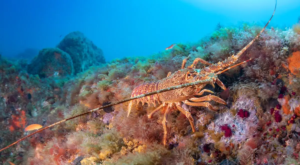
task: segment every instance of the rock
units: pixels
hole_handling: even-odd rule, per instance
[[[41,77],[39,78],[52,77],[62,77],[75,74],[74,73],[74,69],[72,60],[69,54],[65,52],[58,48],[44,48],[46,49],[42,49],[39,53],[38,56],[36,56],[28,66],[27,71],[31,74],[37,74]]]
[[[71,55],[73,62],[75,73],[75,74],[83,71],[88,69],[89,67],[93,65],[97,65],[103,63],[105,63],[105,61],[102,50],[96,46],[93,42],[86,38],[83,33],[82,33],[78,31],[70,33],[69,34],[65,36],[63,40],[59,43],[57,47]]]

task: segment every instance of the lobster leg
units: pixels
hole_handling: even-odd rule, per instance
[[[226,90],[226,87],[221,80],[218,79],[220,78],[216,78],[216,82],[218,85],[219,86],[224,90]]]
[[[179,111],[184,114],[189,121],[193,132],[195,132],[194,121],[194,120],[190,112],[187,111],[182,108],[179,102],[175,103],[176,106]]]
[[[147,115],[149,119],[153,117],[151,116],[156,112],[158,111],[165,106],[165,104],[161,104],[160,106],[155,109],[150,113]]]
[[[164,114],[162,122],[164,133],[163,142],[164,146],[166,146],[167,138],[167,118],[166,120],[167,116],[167,115],[171,108],[171,106],[167,106],[166,108],[165,106],[166,110]]]
[[[170,72],[168,72],[167,77],[168,77],[173,73]]]
[[[194,63],[190,66],[188,67],[191,68],[195,68],[196,66],[199,62],[206,65],[210,65],[212,64],[200,58],[196,58],[193,62]]]
[[[189,56],[183,60],[182,63],[181,69],[184,69],[187,61],[188,60],[190,56]]]
[[[206,89],[201,90],[198,94],[194,95],[196,96],[201,96],[205,93],[204,92],[212,93],[213,95],[214,92],[210,90]]]
[[[212,100],[221,104],[227,105],[226,104],[226,102],[222,99],[219,97],[209,94],[209,95],[198,98],[193,98],[189,99],[190,101],[197,102],[210,101]]]
[[[214,88],[215,88],[215,80],[212,80],[212,82],[211,80],[209,84]]]
[[[194,106],[207,107],[209,110],[216,111],[218,110],[218,107],[213,106],[208,102],[202,102],[198,103],[194,102],[190,102],[186,100],[186,101],[183,102],[186,104],[192,106]]]
[[[128,107],[128,112],[127,117],[128,117],[131,111],[132,107],[132,102],[134,101],[130,101]]]

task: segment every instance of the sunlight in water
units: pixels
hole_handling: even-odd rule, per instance
[[[227,11],[228,10],[251,10],[255,9],[257,10],[264,9],[268,9],[268,8],[272,9],[274,4],[275,0],[267,0],[263,1],[259,0],[245,0],[241,1],[233,0],[225,0],[227,1],[221,0],[208,0],[210,1],[204,0],[182,0],[184,1],[192,4],[204,10],[218,11],[220,9],[224,9],[225,6]],[[290,9],[296,8],[300,6],[300,4],[298,0],[285,0],[283,1],[279,1],[278,3],[281,7],[281,9],[289,10]]]

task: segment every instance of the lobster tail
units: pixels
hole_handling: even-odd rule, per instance
[[[145,83],[135,88],[134,89],[131,95],[131,97],[133,97],[147,93],[155,91],[159,90],[158,89],[158,82],[153,82],[149,83]],[[136,103],[141,102],[142,104],[147,103],[153,104],[154,106],[156,105],[155,102],[158,101],[159,103],[158,95],[152,95],[150,96],[145,97],[135,100],[134,102]]]
[[[158,89],[158,83],[160,82],[152,82],[150,83],[145,83],[133,89],[133,91],[131,95],[131,98],[151,92],[159,90]],[[155,106],[156,106],[156,102],[160,103],[160,101],[158,95],[159,94],[155,94],[155,95],[146,96],[132,101],[131,100],[128,106],[128,112],[127,116],[129,116],[130,113],[132,108],[132,104],[134,103],[136,104],[140,102],[141,102],[143,106],[145,103],[152,104]]]

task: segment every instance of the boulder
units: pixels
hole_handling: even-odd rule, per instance
[[[74,69],[72,60],[69,54],[58,48],[44,48],[46,49],[42,49],[39,53],[38,56],[35,57],[28,66],[27,69],[28,73],[33,74],[38,74],[41,78],[50,77],[62,77],[75,74],[74,73]]]
[[[94,65],[98,65],[102,63],[105,63],[105,61],[102,50],[96,46],[93,42],[86,38],[83,33],[82,33],[78,31],[70,33],[69,34],[65,36],[63,40],[59,43],[57,47],[66,52],[71,56],[73,62],[75,74],[83,71],[88,69],[90,66]]]

